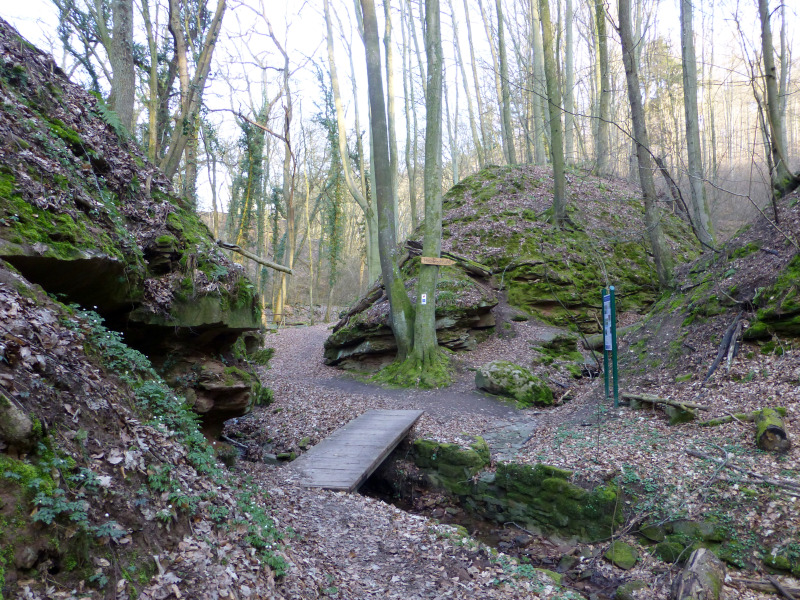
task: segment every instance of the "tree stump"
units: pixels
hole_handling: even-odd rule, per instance
[[[685,567],[674,581],[672,587],[671,596],[672,600],[720,600],[722,596],[722,591],[726,570],[725,565],[710,551],[704,548],[700,548],[692,553]]]

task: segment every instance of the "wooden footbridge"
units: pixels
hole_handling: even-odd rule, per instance
[[[296,460],[291,465],[301,476],[300,484],[304,486],[351,492],[357,489],[376,469],[407,434],[411,428],[424,412],[420,410],[369,410],[336,431]]]

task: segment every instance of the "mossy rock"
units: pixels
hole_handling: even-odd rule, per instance
[[[640,528],[639,533],[646,539],[652,542],[661,542],[665,540],[666,536],[666,532],[664,527],[659,525],[647,525]]]
[[[765,553],[762,559],[765,565],[773,569],[780,571],[790,572],[794,575],[800,577],[800,548],[796,542],[794,550],[787,548],[781,548],[777,547]]]
[[[685,546],[675,541],[666,540],[656,545],[652,553],[666,563],[674,563],[678,561],[685,561],[688,557]]]
[[[528,370],[514,363],[508,361],[496,360],[488,363],[480,367],[476,372],[475,381],[478,388],[493,394],[514,398],[522,407],[533,406],[548,406],[553,404],[553,392],[540,378],[535,376]]]
[[[625,570],[629,570],[635,565],[638,560],[638,553],[635,548],[628,544],[620,541],[613,541],[609,548],[604,554],[604,558],[616,566]]]
[[[647,588],[648,584],[643,581],[630,581],[619,586],[616,591],[614,596],[615,600],[634,600],[634,592]]]

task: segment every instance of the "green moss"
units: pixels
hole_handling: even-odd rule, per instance
[[[40,491],[51,495],[56,486],[51,474],[48,470],[41,469],[36,465],[25,461],[14,459],[5,454],[0,453],[0,479],[18,484],[31,498]]]
[[[453,376],[449,357],[445,354],[443,350],[437,347],[428,360],[423,360],[418,352],[413,351],[405,361],[394,361],[382,369],[373,377],[373,381],[399,387],[416,387],[428,389],[446,387],[452,382]]]
[[[628,544],[620,541],[613,541],[609,548],[604,554],[604,558],[621,569],[628,570],[634,566],[638,560],[638,554],[634,548]]]
[[[234,366],[229,366],[224,369],[225,379],[226,384],[230,385],[234,385],[241,382],[248,383],[252,382],[252,375],[246,371]]]
[[[262,365],[267,365],[274,354],[274,348],[263,348],[255,351],[246,357],[251,362],[255,364]]]

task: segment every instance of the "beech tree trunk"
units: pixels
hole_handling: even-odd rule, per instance
[[[469,16],[468,0],[463,0],[466,22],[471,63],[478,115],[481,133],[483,162],[485,164],[490,161],[489,154],[492,143],[492,138],[490,128],[486,121],[487,116],[482,99],[480,88],[480,83],[475,55],[475,49]]]
[[[787,148],[782,144],[786,137],[783,120],[780,109],[781,102],[778,91],[778,79],[774,59],[774,53],[770,21],[769,0],[758,0],[759,15],[761,24],[762,52],[765,79],[767,112],[770,134],[770,145],[773,165],[772,182],[774,193],[780,197],[790,192],[800,185],[800,178],[789,170]]]
[[[384,285],[390,302],[390,319],[398,350],[397,358],[404,361],[413,344],[413,310],[403,284],[398,265],[398,250],[395,236],[388,142],[386,113],[384,99],[377,19],[374,6],[374,0],[361,0],[363,20],[370,112],[370,123],[374,145],[374,160],[373,167],[376,183],[375,193],[377,212],[380,262]]]
[[[427,58],[428,80],[426,99],[426,123],[424,180],[425,200],[424,237],[422,255],[428,257],[439,257],[441,250],[442,190],[442,105],[443,71],[439,0],[425,0],[426,12],[425,45]],[[408,358],[414,361],[423,382],[429,370],[435,367],[438,357],[438,346],[435,323],[435,302],[438,265],[420,265],[419,278],[417,288],[417,302],[414,326],[414,342],[412,355]],[[424,304],[420,300],[424,294],[427,300]]]
[[[693,29],[693,7],[690,0],[680,0],[683,87],[685,114],[686,140],[688,160],[688,171],[691,194],[690,210],[695,232],[703,246],[712,246],[714,241],[710,211],[705,192],[699,129],[699,118],[697,100],[697,69]]]
[[[513,128],[511,122],[511,105],[507,55],[506,48],[502,7],[502,0],[496,0],[496,5],[498,24],[498,39],[502,108],[502,123],[504,150],[508,164],[512,165],[517,163],[513,134]]]
[[[600,89],[598,90],[599,104],[597,131],[597,137],[595,141],[595,173],[602,176],[610,175],[609,160],[610,155],[609,148],[609,138],[610,106],[611,85],[609,71],[608,42],[605,6],[603,0],[594,0],[597,43],[599,70],[600,77],[599,79]]]
[[[416,231],[419,224],[416,188],[416,139],[417,135],[415,97],[410,71],[410,48],[407,38],[405,11],[401,20],[401,27],[403,47],[403,78],[406,131],[405,152],[405,159],[409,190],[409,197],[412,231]],[[414,149],[412,161],[412,144]]]
[[[396,235],[400,236],[398,177],[398,163],[395,118],[395,99],[392,33],[391,5],[390,0],[383,0],[385,21],[384,38],[384,44],[386,59],[385,66],[387,86],[387,107],[390,162],[390,171],[392,186],[392,196],[394,208],[394,224]]]
[[[573,116],[574,106],[574,66],[573,35],[573,0],[566,0],[565,31],[564,102],[565,159],[569,164],[575,161],[574,147],[574,120]]]
[[[109,56],[112,68],[111,94],[109,100],[110,107],[116,112],[122,124],[130,134],[134,133],[134,117],[135,79],[133,49],[133,0],[112,0],[112,41]]]
[[[475,117],[473,103],[468,84],[468,78],[462,55],[458,33],[458,23],[453,9],[452,0],[447,0],[449,9],[451,14],[453,31],[453,41],[457,66],[461,72],[462,83],[466,94],[470,128],[477,158],[479,168],[483,168],[485,164],[481,139],[478,132],[478,128]]]
[[[619,32],[622,45],[622,53],[627,85],[628,98],[630,103],[639,178],[644,197],[645,209],[645,223],[650,241],[660,287],[664,289],[672,287],[673,277],[673,263],[671,253],[663,234],[660,211],[656,203],[657,199],[649,150],[649,143],[637,67],[634,54],[635,50],[632,37],[630,0],[619,0],[618,6],[619,18]]]
[[[556,70],[553,36],[553,28],[550,16],[549,0],[539,0],[539,7],[542,30],[543,50],[548,103],[550,116],[551,148],[551,156],[554,174],[553,223],[559,228],[566,222],[565,170],[560,103],[560,95]]]
[[[350,193],[363,213],[366,225],[367,267],[370,281],[374,281],[380,273],[380,264],[378,256],[377,231],[378,227],[377,216],[373,208],[355,184],[350,166],[346,140],[346,129],[338,77],[335,63],[333,41],[332,23],[329,4],[329,0],[324,0],[324,10],[326,23],[328,63],[337,121],[339,150],[346,184]]]
[[[545,149],[546,139],[546,132],[549,126],[549,114],[545,81],[540,14],[538,0],[530,0],[530,7],[532,24],[533,70],[534,84],[533,88],[534,138],[534,155],[536,164],[545,164],[547,161]]]

